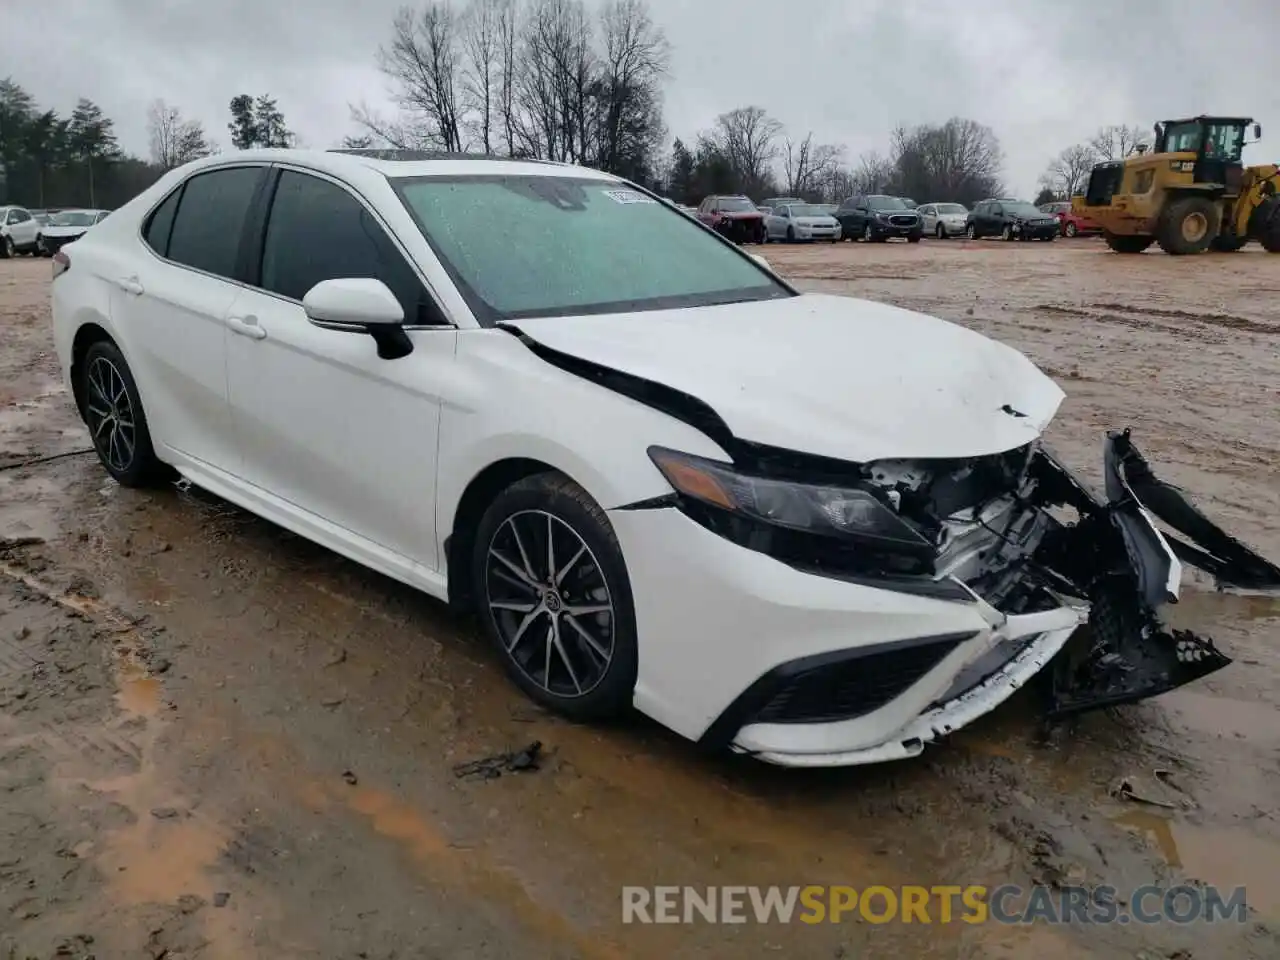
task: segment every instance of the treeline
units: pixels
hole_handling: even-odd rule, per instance
[[[34,206],[93,206],[110,208],[123,203],[153,182],[158,174],[145,161],[124,155],[117,142],[113,122],[92,100],[81,98],[69,116],[60,116],[56,111],[41,109],[27,91],[10,78],[0,80],[0,194],[0,200]]]
[[[70,115],[62,118],[55,110],[43,109],[23,87],[11,78],[0,80],[0,203],[16,203],[34,207],[117,207],[147,188],[168,170],[218,151],[199,121],[185,119],[179,109],[160,99],[153,101],[146,116],[150,155],[146,159],[126,154],[118,144],[113,120],[94,102],[82,97]],[[231,99],[229,130],[233,147],[292,146],[296,141],[273,97],[242,94]]]
[[[1002,193],[1001,170],[1003,155],[993,130],[972,120],[953,118],[941,124],[899,128],[893,131],[889,153],[869,152],[847,164],[842,145],[815,143],[812,131],[797,140],[787,135],[782,124],[755,105],[720,114],[711,130],[700,133],[692,150],[677,139],[666,171],[664,187],[673,199],[691,204],[712,193],[744,193],[758,200],[771,195],[797,196],[815,202],[838,202],[853,195],[874,193],[910,197],[920,202],[951,201],[967,204]]]

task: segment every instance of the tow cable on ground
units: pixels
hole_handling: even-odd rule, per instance
[[[0,472],[19,469],[77,456],[89,454],[96,452],[94,448],[85,448],[26,460],[8,464],[0,464]]]

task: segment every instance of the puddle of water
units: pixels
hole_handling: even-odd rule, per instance
[[[1171,817],[1147,810],[1131,810],[1113,818],[1113,822],[1142,834],[1156,846],[1164,860],[1182,876],[1214,885],[1225,894],[1237,886],[1245,886],[1249,905],[1268,918],[1280,917],[1280,842],[1245,829],[1228,827],[1203,827],[1175,821]]]

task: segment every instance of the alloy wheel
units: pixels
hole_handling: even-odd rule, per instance
[[[135,413],[126,383],[120,372],[109,359],[98,355],[91,362],[87,376],[86,419],[95,448],[111,470],[123,473],[129,469],[135,456],[137,437]]]
[[[865,242],[873,242],[873,233],[872,228],[869,224],[864,227],[863,238]]]
[[[16,247],[12,238],[12,237],[7,236],[3,238],[4,254],[6,258],[12,258],[16,256]]]
[[[935,231],[937,239],[941,240],[946,238],[946,234],[944,226],[940,223],[937,226]]]
[[[971,241],[977,239],[976,227],[970,224],[966,229],[966,238]]]
[[[580,535],[559,517],[538,509],[513,513],[496,529],[486,552],[485,571],[489,612],[507,655],[531,682],[555,697],[571,699],[585,695],[597,687],[606,675],[614,655],[615,611],[608,586],[597,559]]]

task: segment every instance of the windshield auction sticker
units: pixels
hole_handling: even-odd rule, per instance
[[[654,199],[646,196],[638,192],[630,190],[618,189],[620,190],[606,190],[602,192],[619,204],[647,203],[657,203]]]

